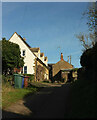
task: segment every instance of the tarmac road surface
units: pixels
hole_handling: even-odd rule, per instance
[[[56,118],[60,119],[62,118],[66,118],[66,116],[68,116],[71,106],[70,107],[71,95],[70,84],[63,84],[63,85],[47,87],[44,88],[40,91],[33,95],[31,95],[27,97],[22,100],[21,100],[7,108],[8,109],[3,110],[3,118],[27,118],[25,117],[34,118]]]

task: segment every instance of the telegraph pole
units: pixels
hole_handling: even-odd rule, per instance
[[[69,63],[69,56],[67,56],[68,58],[67,62]]]
[[[70,56],[70,65],[71,63],[71,54]]]

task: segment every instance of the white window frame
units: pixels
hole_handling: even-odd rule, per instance
[[[27,66],[25,66],[24,67],[24,74],[26,74],[27,74]],[[25,72],[25,67],[26,67],[26,73]]]

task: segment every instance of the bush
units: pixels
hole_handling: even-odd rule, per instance
[[[34,81],[35,77],[35,75],[31,74],[22,74],[25,76],[29,76],[29,80],[30,82]]]
[[[14,76],[12,75],[6,75],[8,76],[2,75],[2,82],[6,83],[7,82],[8,82],[12,85],[14,78]]]
[[[42,82],[49,83],[51,82],[47,80],[45,80]]]

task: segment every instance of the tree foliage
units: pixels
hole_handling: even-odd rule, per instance
[[[88,49],[85,51],[83,53],[80,59],[80,62],[83,68],[85,68],[85,74],[84,75],[89,78],[90,78],[95,81],[97,82],[96,80],[97,78],[96,76],[97,72],[97,41],[96,43],[92,48]],[[94,78],[91,78],[92,77]]]
[[[85,79],[87,80],[91,79],[89,80],[93,82],[97,82],[97,76],[96,78],[97,70],[97,32],[96,30],[97,26],[96,21],[97,23],[96,19],[97,21],[97,3],[92,3],[90,7],[88,9],[84,14],[85,15],[89,16],[88,17],[88,22],[87,22],[89,29],[89,33],[86,37],[84,34],[80,34],[78,37],[79,39],[82,43],[85,49],[82,55],[81,56],[80,61],[82,68],[83,69],[81,69]],[[79,76],[81,74],[81,70],[80,72]]]
[[[90,32],[88,34],[84,34],[80,33],[81,34],[75,36],[79,39],[83,46],[86,51],[87,49],[91,48],[96,44],[97,40],[96,37],[97,39],[97,22],[96,24],[97,20],[97,4],[95,1],[94,3],[90,3],[89,7],[88,8],[83,14],[83,16],[87,17],[87,23],[86,23],[88,26]]]
[[[83,53],[81,57],[80,62],[82,66],[87,68],[91,68],[92,64],[92,56],[91,58],[92,52],[92,48],[91,48],[89,49],[88,49]]]
[[[5,39],[7,38],[2,38],[2,70],[3,74],[12,74],[13,70],[15,67],[18,68],[23,67],[24,63],[23,59],[20,54],[21,54],[20,51],[20,49],[18,45],[7,40]]]
[[[96,21],[95,23],[96,19],[97,15],[96,17],[97,12],[97,8],[95,7],[97,7],[97,3],[95,2],[93,2],[89,4],[88,8],[83,14],[83,16],[86,16],[88,21],[87,20],[87,24],[88,26],[90,31],[95,31],[96,25]]]

